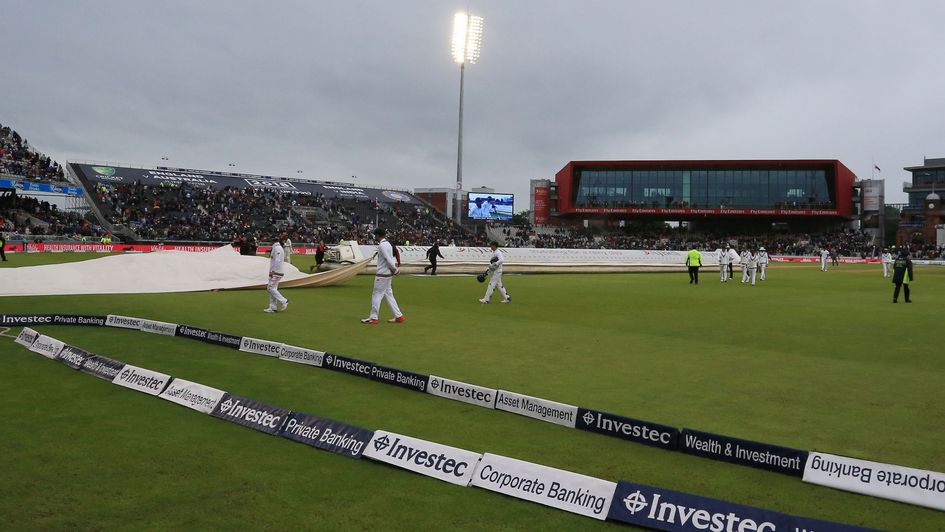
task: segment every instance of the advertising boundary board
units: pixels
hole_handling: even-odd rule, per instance
[[[600,520],[606,520],[616,488],[616,483],[564,470],[493,454],[485,453],[482,458],[470,485]]]
[[[242,337],[239,349],[240,351],[264,355],[278,358],[282,349],[283,344],[281,342],[277,342],[249,337]]]
[[[866,532],[865,528],[786,514],[756,507],[621,480],[617,485],[608,515],[610,519],[649,529],[668,531],[742,531],[765,532],[787,531],[846,532]]]
[[[804,482],[876,497],[945,511],[945,474],[933,471],[871,461],[812,451],[803,475]]]
[[[678,450],[680,431],[674,427],[580,407],[577,414],[576,429],[592,432],[669,450]]]
[[[194,382],[175,377],[159,395],[160,398],[208,415],[212,412],[222,399],[226,392],[222,390]]]
[[[341,426],[358,431],[362,442],[375,443],[378,432],[388,439],[384,445],[372,446],[381,455],[399,454],[386,462],[463,486],[471,485],[601,520],[607,519],[614,506],[613,501],[619,487],[616,483],[580,474],[497,455],[476,453],[415,438],[382,431],[374,432],[334,421],[300,413],[296,416],[293,412],[253,400],[223,392],[221,399],[210,415],[271,434],[276,434],[320,448],[324,448],[283,433],[282,428],[287,426],[289,418],[324,421],[334,427]],[[851,532],[865,529],[805,518],[795,518],[804,526],[817,525],[820,532]],[[100,359],[125,368],[130,367],[117,361],[89,353],[74,346],[69,346],[92,356],[85,360]],[[228,411],[238,406],[241,401],[250,407],[224,415],[223,411]],[[459,455],[459,459],[468,458],[463,462],[446,456],[446,451]],[[180,382],[219,392],[219,390],[187,381]],[[343,434],[340,438],[342,448],[351,443]],[[261,414],[252,408],[258,406],[270,410]],[[273,413],[286,413],[281,422]],[[83,371],[103,378],[107,377],[86,370],[83,363]],[[434,474],[422,469],[431,467],[439,472]],[[401,440],[414,447],[405,446],[398,447]],[[314,425],[306,427],[300,435],[305,435],[304,430],[315,429]],[[471,478],[464,481],[466,471],[470,471]],[[391,445],[389,436],[399,437]],[[457,478],[440,478],[443,473]],[[252,423],[268,425],[264,427],[254,427]],[[754,532],[762,532],[762,527],[754,527]],[[371,446],[359,445],[366,452]],[[458,469],[460,464],[466,465],[461,473]],[[746,528],[740,525],[737,531],[741,532]],[[227,407],[220,408],[226,398]],[[693,510],[689,515],[695,516],[698,510]],[[143,370],[159,376],[164,374]],[[696,526],[699,531],[709,528]],[[389,446],[391,450],[386,453],[382,452]],[[407,459],[404,464],[394,462]],[[236,404],[231,404],[231,399],[237,399]],[[430,450],[420,449],[421,444]],[[340,440],[332,438],[332,444]],[[546,485],[542,479],[552,482]],[[692,496],[704,500],[716,500]],[[677,528],[664,530],[685,530]],[[474,458],[476,463],[470,466]]]
[[[23,328],[15,339],[14,342],[25,347],[29,349],[31,346],[40,335],[40,333],[28,327],[23,327]]]
[[[689,429],[683,428],[680,438],[679,450],[684,453],[784,474],[799,477],[803,475],[805,463],[809,452],[796,449]]]
[[[67,344],[66,344],[59,354],[57,360],[73,369],[78,370],[84,365],[85,361],[95,356],[94,354],[77,347]]]
[[[682,429],[677,450],[689,454],[772,471],[799,477],[804,475],[803,471],[798,471],[798,463],[803,470],[809,452],[801,450],[688,429]],[[323,360],[323,368],[343,372],[391,384],[383,379],[372,379],[372,371],[376,363],[347,357],[326,351]],[[94,354],[83,361],[80,370],[110,381],[125,367],[124,363]],[[20,324],[24,323],[90,325],[94,323],[81,323],[73,318],[78,315],[53,314],[0,314],[0,321],[7,320]],[[176,329],[177,335],[231,347],[238,347],[230,343],[211,340],[215,336],[241,340],[241,337],[180,324]],[[515,410],[498,406],[498,396],[503,393],[510,397],[522,397],[574,410],[575,424],[560,424],[583,430],[589,430],[576,422],[579,407],[496,389],[496,409],[520,413]],[[430,383],[447,381],[486,391],[495,390],[439,377],[422,375],[429,379],[426,392],[437,396],[463,401],[434,391]],[[601,412],[581,407],[581,415],[599,413],[624,422],[647,423],[654,427],[673,428],[668,426]],[[721,443],[732,444],[737,449],[741,448],[749,458],[734,456],[726,457]],[[694,438],[712,438],[718,445],[685,443],[685,435]],[[895,465],[871,462],[891,468],[913,469]],[[945,475],[936,471],[913,470],[932,475]],[[482,407],[491,408],[488,404],[465,401]],[[141,318],[117,316],[129,320],[143,321]],[[621,436],[603,431],[591,430],[615,437]],[[891,498],[881,495],[856,491],[881,498]],[[645,444],[649,443],[631,438],[620,438]],[[52,316],[59,316],[59,323],[52,323]],[[543,420],[539,417],[522,414],[532,418]],[[672,450],[672,446],[657,445]],[[765,463],[770,461],[779,462],[773,464]],[[83,316],[88,319],[97,316]],[[116,326],[132,327],[121,324]],[[562,412],[567,414],[570,410]]]
[[[65,343],[61,341],[43,334],[40,334],[32,343],[29,347],[29,350],[42,355],[50,359],[55,360],[61,350],[65,347]]]
[[[510,412],[535,419],[568,427],[575,428],[578,407],[575,406],[535,397],[499,389],[496,396],[495,409]]]
[[[376,429],[373,437],[364,452],[364,456],[373,460],[383,462],[443,481],[465,487],[470,484],[482,454],[421,439]]]
[[[125,328],[137,330],[140,330],[142,319],[140,318],[108,314],[105,325],[111,327]]]
[[[213,410],[211,416],[272,435],[278,435],[291,411],[242,396],[226,393]]]
[[[107,316],[87,315],[55,314],[0,314],[0,326],[52,325],[83,326],[104,326]]]
[[[283,344],[278,358],[281,360],[318,367],[322,366],[325,352],[299,347],[287,344]]]
[[[493,388],[488,388],[459,381],[452,380],[444,377],[432,375],[429,378],[429,384],[427,388],[427,393],[444,398],[467,403],[485,408],[491,409],[495,409],[495,400],[498,391]]]
[[[320,449],[351,458],[360,459],[374,435],[374,431],[325,418],[300,412],[291,412],[279,433],[279,436]]]
[[[172,377],[169,375],[132,365],[126,364],[118,374],[113,379],[111,383],[151,395],[157,396],[161,394],[169,383]]]
[[[143,319],[142,318],[139,330],[143,332],[171,336],[176,336],[178,325],[173,323]]]

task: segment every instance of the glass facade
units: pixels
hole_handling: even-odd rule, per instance
[[[928,194],[934,190],[941,196],[945,196],[945,168],[928,168],[912,172],[912,183],[909,189],[916,189],[916,191],[908,193],[910,207],[924,209],[926,206],[926,198]]]
[[[583,169],[575,172],[575,207],[621,208],[628,207],[676,208],[732,208],[831,209],[836,207],[833,172],[823,169],[735,169],[713,168],[714,169],[660,170]]]

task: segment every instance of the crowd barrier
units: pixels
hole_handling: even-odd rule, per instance
[[[484,489],[600,520],[608,519],[664,531],[703,531],[775,532],[779,530],[816,530],[820,532],[850,532],[870,530],[860,527],[790,515],[768,510],[625,481],[614,482],[505,456],[462,449],[379,429],[371,430],[305,413],[290,410],[212,387],[98,355],[39,333],[30,327],[24,327],[14,341],[30,350],[83,372],[108,380],[113,384],[159,398],[216,418],[354,459],[367,458],[460,486]],[[366,363],[345,358],[337,367],[352,365],[355,370]],[[45,314],[41,320],[18,320],[46,325]]]

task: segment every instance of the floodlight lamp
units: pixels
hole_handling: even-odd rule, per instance
[[[454,25],[452,39],[452,55],[455,62],[461,64],[467,62],[474,64],[479,56],[481,42],[483,23],[482,17],[476,16],[470,16],[465,13],[457,13],[454,17]]]

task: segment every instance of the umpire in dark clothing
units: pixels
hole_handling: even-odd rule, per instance
[[[431,275],[436,275],[437,263],[437,257],[444,258],[439,249],[439,243],[434,241],[434,244],[427,250],[426,255],[431,264],[423,269],[425,274],[429,270],[431,270]]]
[[[901,287],[904,293],[906,303],[911,303],[909,282],[913,281],[913,264],[909,257],[909,253],[908,249],[903,249],[893,264],[894,271],[892,281],[895,286],[893,297],[893,303],[896,303],[900,292]]]

